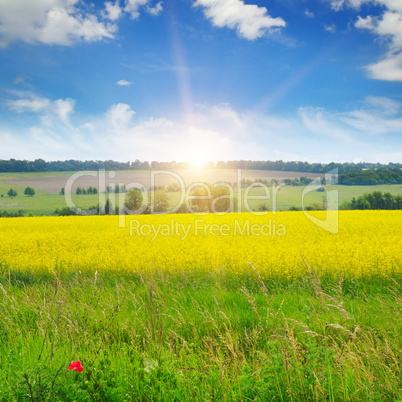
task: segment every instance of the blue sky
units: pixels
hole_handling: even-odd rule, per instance
[[[64,0],[0,0],[0,158],[62,160],[66,159],[161,160],[191,161],[244,159],[259,160],[299,160],[313,162],[349,161],[402,162],[402,0],[280,0],[258,1],[222,0],[172,0],[166,1],[136,0],[104,1]]]

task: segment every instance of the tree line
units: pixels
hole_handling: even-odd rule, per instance
[[[348,173],[340,174],[338,178],[338,183],[344,185],[368,185],[391,184],[402,184],[402,172],[401,168],[382,168],[375,170],[369,170],[358,172],[352,172]]]
[[[111,160],[103,161],[80,161],[76,160],[54,161],[46,161],[42,159],[37,159],[33,161],[10,159],[8,160],[0,160],[0,172],[32,172],[55,171],[70,171],[93,170],[105,169],[106,170],[143,170],[156,169],[160,170],[183,169],[187,169],[192,167],[191,162],[175,162],[177,161],[163,162],[153,161],[151,162],[138,160],[125,162],[120,162]],[[402,168],[402,163],[390,163],[386,165],[378,163],[368,163],[364,162],[356,163],[336,163],[332,162],[328,164],[316,163],[311,163],[299,161],[281,161],[283,160],[271,161],[233,160],[231,161],[207,162],[205,167],[212,169],[237,169],[260,170],[286,171],[312,173],[325,173],[337,168],[340,173],[361,172],[365,169],[371,170],[385,168]]]
[[[354,196],[350,202],[346,202],[342,204],[342,209],[361,210],[402,210],[402,195],[395,195],[395,196],[388,192],[383,193],[379,191],[375,191],[371,193],[366,193],[356,198]]]
[[[10,217],[13,218],[18,217],[22,217],[24,216],[24,212],[23,210],[19,210],[15,212],[13,212],[5,210],[1,211],[0,209],[0,218],[6,218]]]

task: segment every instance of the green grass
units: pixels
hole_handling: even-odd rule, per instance
[[[238,278],[223,271],[209,274],[186,271],[177,276],[156,272],[151,276],[132,275],[84,276],[79,273],[57,276],[11,273],[0,279],[0,400],[64,401],[199,400],[290,400],[294,401],[355,400],[400,400],[402,396],[401,366],[402,330],[400,277],[367,281],[323,279],[321,283],[314,274],[292,283],[260,281],[257,273],[250,268],[250,275]],[[71,360],[80,360],[84,368],[83,373],[68,370]]]
[[[55,210],[66,206],[66,202],[64,196],[57,194],[52,194],[46,191],[41,191],[35,190],[35,196],[29,197],[24,195],[24,187],[6,184],[4,182],[0,182],[0,211],[5,210],[12,212],[23,210],[25,215],[31,213],[36,216],[43,215],[55,215]],[[88,208],[96,205],[99,201],[98,195],[77,195],[73,194],[72,197],[74,204],[81,208]],[[6,192],[11,188],[17,191],[17,196],[12,198],[8,197]]]

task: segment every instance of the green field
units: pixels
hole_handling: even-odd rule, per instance
[[[56,209],[66,206],[65,198],[58,193],[65,184],[67,178],[75,172],[41,172],[39,173],[0,173],[0,210],[6,210],[12,212],[23,210],[25,215],[54,215]],[[260,188],[255,188],[250,191],[249,196],[264,196],[265,199],[249,200],[249,207],[254,210],[265,204],[271,210],[287,210],[292,207],[302,208],[302,200],[303,186],[283,186],[278,191],[269,186],[269,197],[265,197],[265,192]],[[326,186],[327,191],[338,190],[338,201],[339,205],[365,193],[374,191],[389,192],[394,195],[402,195],[402,185],[354,186],[336,186]],[[235,171],[215,171],[202,176],[189,171],[180,172],[187,184],[203,177],[206,183],[215,183],[221,175],[228,180],[235,180]],[[77,207],[86,209],[99,203],[99,195],[77,195],[73,194],[72,198]],[[306,195],[303,206],[322,206],[325,193],[313,191]],[[133,176],[137,179],[141,177],[146,178],[150,173],[146,171],[118,171],[118,179],[125,183],[130,182]],[[246,177],[254,178],[260,177],[269,179],[273,178],[282,179],[281,172],[257,171],[250,171]],[[180,192],[169,192],[170,202],[171,207],[176,206],[180,199]],[[26,185],[34,188],[36,192],[35,197],[28,197],[23,194]],[[11,198],[7,196],[7,191],[11,188],[17,191],[17,197]],[[84,187],[91,185],[97,186],[97,181],[91,177],[91,181],[82,182]],[[160,180],[166,185],[175,181],[172,177],[165,177]],[[242,189],[241,203],[244,211],[244,189]],[[49,185],[49,190],[41,189]],[[286,172],[288,178],[290,172]]]
[[[402,398],[401,366],[402,362],[402,294],[399,277],[367,282],[341,279],[319,279],[312,275],[291,283],[267,281],[263,283],[250,267],[250,276],[236,277],[225,271],[204,274],[188,271],[176,276],[157,271],[152,275],[113,276],[83,275],[78,271],[68,277],[23,275],[13,272],[0,279],[0,390],[1,400],[62,401],[148,401],[153,400],[176,401],[247,401],[268,400],[291,401],[396,401]],[[84,368],[81,373],[69,370],[69,363],[79,360]]]

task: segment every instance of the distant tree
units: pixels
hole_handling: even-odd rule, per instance
[[[112,215],[114,213],[113,208],[111,204],[111,202],[109,198],[107,198],[105,205],[105,215]]]
[[[167,211],[169,207],[169,197],[167,193],[163,190],[158,190],[149,195],[148,201],[148,205],[146,210],[145,213],[162,213]]]
[[[229,189],[225,186],[208,186],[208,189],[204,187],[199,187],[192,191],[192,196],[197,197],[190,200],[191,207],[194,211],[199,212],[229,212],[231,209],[231,203],[233,206],[233,210],[235,210],[237,205],[237,198],[232,199],[230,193]]]
[[[294,206],[292,206],[287,210],[292,211],[300,211],[301,209],[301,208]]]
[[[402,196],[399,195],[395,196],[389,193],[382,193],[377,191],[370,193],[366,193],[356,199],[354,196],[349,203],[347,202],[342,204],[342,209],[353,209],[362,210],[366,209],[379,210],[389,210],[402,209]]]
[[[76,192],[77,195],[81,195],[82,194],[82,190],[81,187],[77,187]]]
[[[15,190],[11,189],[7,192],[7,195],[11,198],[15,197],[17,196],[17,192]]]
[[[169,192],[175,192],[180,191],[180,186],[177,182],[173,182],[175,183],[172,183],[168,185],[166,190]]]
[[[233,203],[233,210],[236,210],[237,199],[231,199],[230,194],[230,190],[225,186],[212,186],[212,194],[213,200],[209,209],[213,212],[229,212],[231,209],[231,203]]]
[[[258,211],[261,212],[265,212],[269,211],[269,208],[265,202],[264,204],[262,204],[258,207]]]
[[[70,216],[77,215],[77,213],[73,210],[68,207],[65,207],[61,208],[57,208],[55,211],[55,213],[59,216]]]
[[[142,206],[143,202],[143,197],[142,192],[138,189],[132,189],[134,190],[130,190],[126,193],[125,200],[125,207],[131,211],[136,211]]]
[[[212,197],[212,189],[213,188],[209,187],[209,191],[204,187],[200,187],[202,186],[196,188],[192,191],[191,196],[196,198],[191,199],[190,202],[191,208],[196,212],[209,212],[211,207]]]
[[[64,187],[62,188],[61,189],[60,194],[63,195],[65,195],[65,191]]]
[[[26,187],[24,191],[24,195],[29,196],[31,197],[35,195],[35,190],[31,187]]]
[[[396,201],[395,197],[392,196],[391,193],[387,192],[388,193],[384,193],[383,197],[384,203],[384,209],[389,210],[397,209],[396,208]]]

